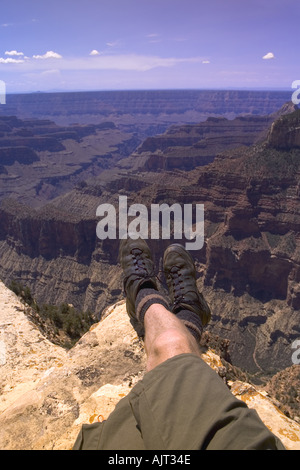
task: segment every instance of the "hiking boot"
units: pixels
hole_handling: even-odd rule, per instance
[[[157,290],[157,285],[154,270],[154,264],[150,250],[145,240],[140,238],[135,240],[129,238],[120,240],[119,257],[124,274],[124,279],[123,284],[126,297],[126,306],[128,315],[134,322],[139,321],[136,314],[136,310],[135,306],[137,294],[142,287],[146,287]]]
[[[176,314],[183,310],[187,310],[196,313],[200,318],[203,327],[208,323],[211,317],[210,309],[203,296],[199,291],[196,284],[196,271],[193,259],[189,252],[181,245],[177,244],[171,244],[166,250],[164,254],[163,267],[169,291],[170,296],[173,306],[171,311]]]

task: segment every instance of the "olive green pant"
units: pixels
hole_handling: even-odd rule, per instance
[[[217,450],[284,450],[284,446],[268,429],[263,423],[255,410],[250,410],[244,402],[236,399],[218,375],[198,356],[191,354],[181,354],[168,360],[146,374],[142,380],[134,386],[128,396],[122,399],[106,421],[89,425],[83,425],[74,445],[73,450]]]

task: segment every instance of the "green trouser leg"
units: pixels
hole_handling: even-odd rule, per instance
[[[191,354],[182,354],[166,361],[148,373],[132,390],[127,397],[123,398],[105,423],[84,426],[75,443],[74,449],[132,450],[283,450],[284,446],[268,429],[263,423],[255,410],[250,410],[245,403],[235,398],[217,374],[198,356]]]

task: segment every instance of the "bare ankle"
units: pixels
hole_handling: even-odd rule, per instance
[[[190,333],[183,328],[171,328],[162,332],[155,338],[147,352],[147,369],[149,370],[155,367],[161,363],[180,354],[189,353],[199,354],[199,349],[197,343]]]

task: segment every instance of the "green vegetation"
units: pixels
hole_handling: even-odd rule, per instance
[[[266,237],[270,246],[271,249],[273,249],[277,247],[280,243],[281,239],[281,235],[277,234],[273,234],[269,232],[266,232]]]
[[[14,280],[8,285],[8,288],[14,292],[17,296],[21,297],[22,300],[30,306],[34,305],[34,300],[28,287],[23,287],[23,285]]]
[[[292,177],[295,176],[296,172],[300,170],[300,149],[280,150],[265,147],[260,151],[254,152],[246,161],[245,165],[247,173],[254,175],[255,174],[264,174],[269,177],[280,178]]]
[[[290,126],[294,127],[299,125],[300,121],[300,109],[298,109],[294,111],[294,112],[283,115],[280,117],[280,121],[284,123],[289,123]]]
[[[22,299],[22,301],[31,307],[43,322],[48,324],[52,328],[55,335],[59,335],[60,331],[61,332],[68,337],[64,344],[65,347],[71,347],[79,340],[82,335],[88,331],[92,324],[96,322],[94,315],[89,311],[85,312],[76,310],[73,306],[65,303],[58,306],[47,304],[38,305],[32,295],[29,287],[25,287],[20,283],[16,281],[12,281],[8,286],[12,291]]]
[[[273,234],[269,232],[266,232],[265,234],[268,242],[271,249],[274,250],[280,251],[287,254],[288,256],[292,256],[295,251],[297,246],[295,238],[296,235],[294,233],[290,232],[284,235]]]
[[[300,398],[299,393],[300,377],[300,373],[297,364],[287,369],[278,373],[268,382],[266,390],[271,397],[275,398],[278,402],[278,407],[284,414],[292,419],[296,419],[299,423],[299,414]]]

